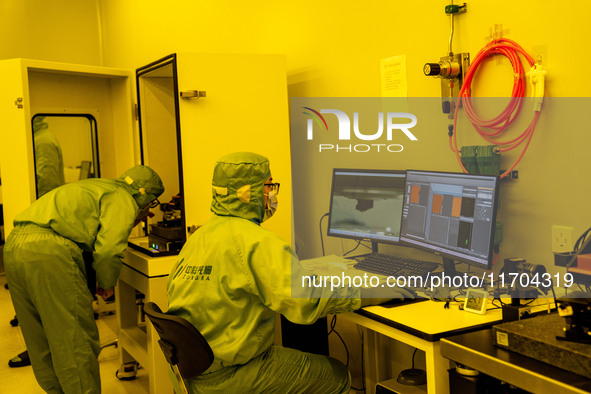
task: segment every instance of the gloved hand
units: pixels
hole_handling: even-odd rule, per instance
[[[376,288],[360,288],[361,306],[379,305],[381,304],[390,302],[394,300],[414,299],[417,294],[413,291],[405,288],[395,287],[397,288],[385,289],[376,287]]]
[[[97,295],[101,296],[103,299],[104,300],[105,300],[110,297],[114,294],[114,288],[106,289],[98,288],[97,291]]]

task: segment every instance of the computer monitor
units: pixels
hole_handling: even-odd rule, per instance
[[[462,261],[489,270],[492,266],[494,237],[499,186],[499,176],[408,170],[406,174],[406,181],[400,238],[401,243],[442,255],[444,259],[444,267],[453,269],[453,260]]]
[[[374,251],[377,251],[377,243],[398,243],[399,239],[405,180],[405,172],[393,170],[353,169],[337,169],[333,169],[328,231],[329,236],[373,241]]]

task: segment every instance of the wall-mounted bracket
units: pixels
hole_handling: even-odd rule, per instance
[[[453,119],[453,115],[455,111],[455,100],[458,96],[466,73],[470,63],[469,53],[464,53],[454,54],[452,48],[452,44],[454,32],[454,15],[467,12],[466,3],[459,5],[454,5],[452,0],[451,3],[445,7],[445,13],[450,17],[450,31],[448,49],[448,56],[441,57],[439,63],[425,63],[423,73],[428,76],[435,76],[441,78],[442,103],[442,112],[448,114],[449,119]]]
[[[455,14],[467,12],[466,3],[461,4],[463,5],[456,5],[452,4],[445,6],[445,13],[449,15],[453,15]]]
[[[457,98],[464,79],[465,74],[470,64],[470,57],[469,53],[461,53],[448,56],[441,57],[439,63],[426,63],[423,70],[425,75],[430,76],[435,76],[441,78],[442,112],[448,114],[453,114],[455,107],[455,98]]]

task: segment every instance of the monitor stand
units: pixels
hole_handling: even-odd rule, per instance
[[[455,268],[455,261],[452,259],[445,257],[443,257],[443,269],[444,275],[445,275],[452,278],[452,279],[457,276],[460,276],[457,272]]]
[[[372,241],[371,240],[372,252],[373,253],[378,253],[378,242]]]

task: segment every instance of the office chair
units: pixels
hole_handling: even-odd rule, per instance
[[[162,313],[161,309],[154,302],[150,302],[144,305],[144,311],[158,333],[161,339],[158,341],[167,361],[171,366],[176,376],[183,393],[188,393],[184,380],[196,377],[206,371],[213,362],[214,358],[213,352],[203,336],[193,325],[186,320],[180,317]]]

